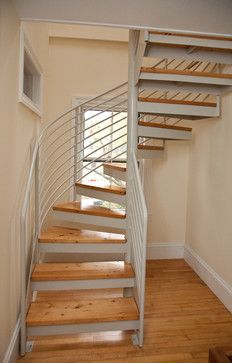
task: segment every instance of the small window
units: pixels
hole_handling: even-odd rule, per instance
[[[40,116],[42,112],[42,75],[41,68],[32,51],[27,40],[26,40],[23,32],[21,29],[20,44],[20,59],[19,66],[20,64],[19,75],[19,101],[28,107]]]

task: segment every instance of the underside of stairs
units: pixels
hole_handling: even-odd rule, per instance
[[[166,142],[179,141],[190,141],[193,136],[194,123],[200,120],[220,117],[220,97],[222,93],[231,91],[232,75],[226,72],[226,65],[232,64],[232,41],[218,37],[207,37],[190,34],[178,34],[131,30],[129,44],[129,82],[119,86],[67,112],[44,129],[32,160],[32,175],[39,176],[35,183],[38,195],[34,199],[28,194],[22,215],[24,238],[26,234],[26,214],[29,210],[29,200],[35,200],[36,237],[30,263],[23,257],[23,264],[31,267],[24,270],[23,284],[25,292],[22,297],[21,355],[25,354],[27,337],[39,335],[72,334],[83,332],[119,330],[133,330],[133,343],[143,346],[144,303],[147,219],[147,210],[140,175],[140,162],[145,159],[162,159],[167,157]],[[123,297],[93,298],[65,298],[65,292],[110,289],[123,288]],[[35,299],[38,291],[62,293],[61,298],[45,302]],[[87,117],[85,112],[94,110],[95,114]],[[68,261],[64,260],[65,255],[69,256]],[[27,292],[26,285],[30,288]]]

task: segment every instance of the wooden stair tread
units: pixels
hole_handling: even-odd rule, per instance
[[[174,36],[181,36],[191,38],[203,39],[216,40],[228,41],[232,41],[232,37],[231,36],[227,37],[223,36],[208,35],[198,34],[179,33],[169,32],[149,31],[149,34],[159,35]]]
[[[156,150],[160,151],[164,150],[164,147],[160,146],[149,145],[143,144],[139,144],[138,147],[139,150],[151,150],[158,151]]]
[[[82,301],[84,300],[60,301],[38,302],[32,302],[30,306],[26,321],[28,327],[33,326],[63,325],[70,324],[100,323],[117,321],[138,320],[139,316],[136,304],[133,298],[129,297],[130,298],[119,298],[101,299]]]
[[[200,77],[223,78],[221,79],[232,79],[232,74],[224,74],[208,72],[191,71],[185,70],[165,69],[159,68],[145,67],[141,67],[141,72],[148,73],[162,74],[179,75],[193,76]]]
[[[105,183],[101,183],[101,184],[97,182],[93,183],[90,182],[86,183],[81,182],[77,182],[76,185],[77,186],[83,188],[87,188],[89,189],[101,191],[111,193],[113,194],[124,195],[126,194],[126,188],[114,185],[107,184]]]
[[[32,281],[55,281],[78,280],[108,279],[111,278],[115,279],[120,278],[134,278],[134,273],[131,265],[126,263],[123,261],[114,261],[112,262],[92,262],[70,263],[45,263],[37,264],[32,274]]]
[[[188,131],[192,131],[192,128],[181,126],[171,125],[165,124],[161,124],[153,122],[150,122],[140,121],[137,123],[141,126],[151,127],[158,128],[163,128],[173,130]]]
[[[181,105],[197,106],[208,107],[216,107],[216,103],[208,102],[187,101],[180,100],[166,99],[155,98],[147,97],[140,97],[137,99],[141,102],[160,103],[166,104]]]
[[[88,243],[125,243],[126,241],[125,236],[122,234],[95,231],[87,230],[81,230],[72,228],[56,226],[53,226],[44,231],[42,231],[39,237],[39,242],[42,243]]]
[[[104,207],[93,205],[95,204],[91,201],[83,201],[79,202],[71,202],[61,203],[54,206],[53,205],[53,210],[58,211],[88,215],[98,216],[110,218],[124,219],[126,216],[124,212],[119,211]]]
[[[121,171],[126,172],[126,164],[124,163],[103,163],[103,166],[105,166],[109,168]]]

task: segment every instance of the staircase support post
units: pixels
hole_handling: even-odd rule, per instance
[[[138,89],[138,78],[136,81],[136,71],[137,67],[136,62],[136,53],[138,45],[139,37],[139,31],[135,30],[129,30],[129,38],[128,61],[128,114],[127,137],[127,170],[126,174],[127,188],[127,200],[126,204],[127,208],[127,236],[128,247],[126,255],[126,262],[130,263],[131,259],[131,237],[129,221],[130,215],[130,187],[129,176],[131,173],[131,155],[134,151],[136,154],[137,142],[137,118],[138,114],[137,111]]]

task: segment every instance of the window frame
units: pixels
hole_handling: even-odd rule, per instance
[[[32,49],[32,48],[22,28],[20,29],[19,62],[19,78],[18,97],[18,101],[23,104],[35,113],[40,117],[42,116],[42,105],[43,83],[43,75],[42,68]],[[24,63],[25,59],[24,55],[25,51],[33,66],[38,74],[39,79],[38,82],[38,88],[37,92],[38,98],[38,102],[35,102],[24,93]]]

